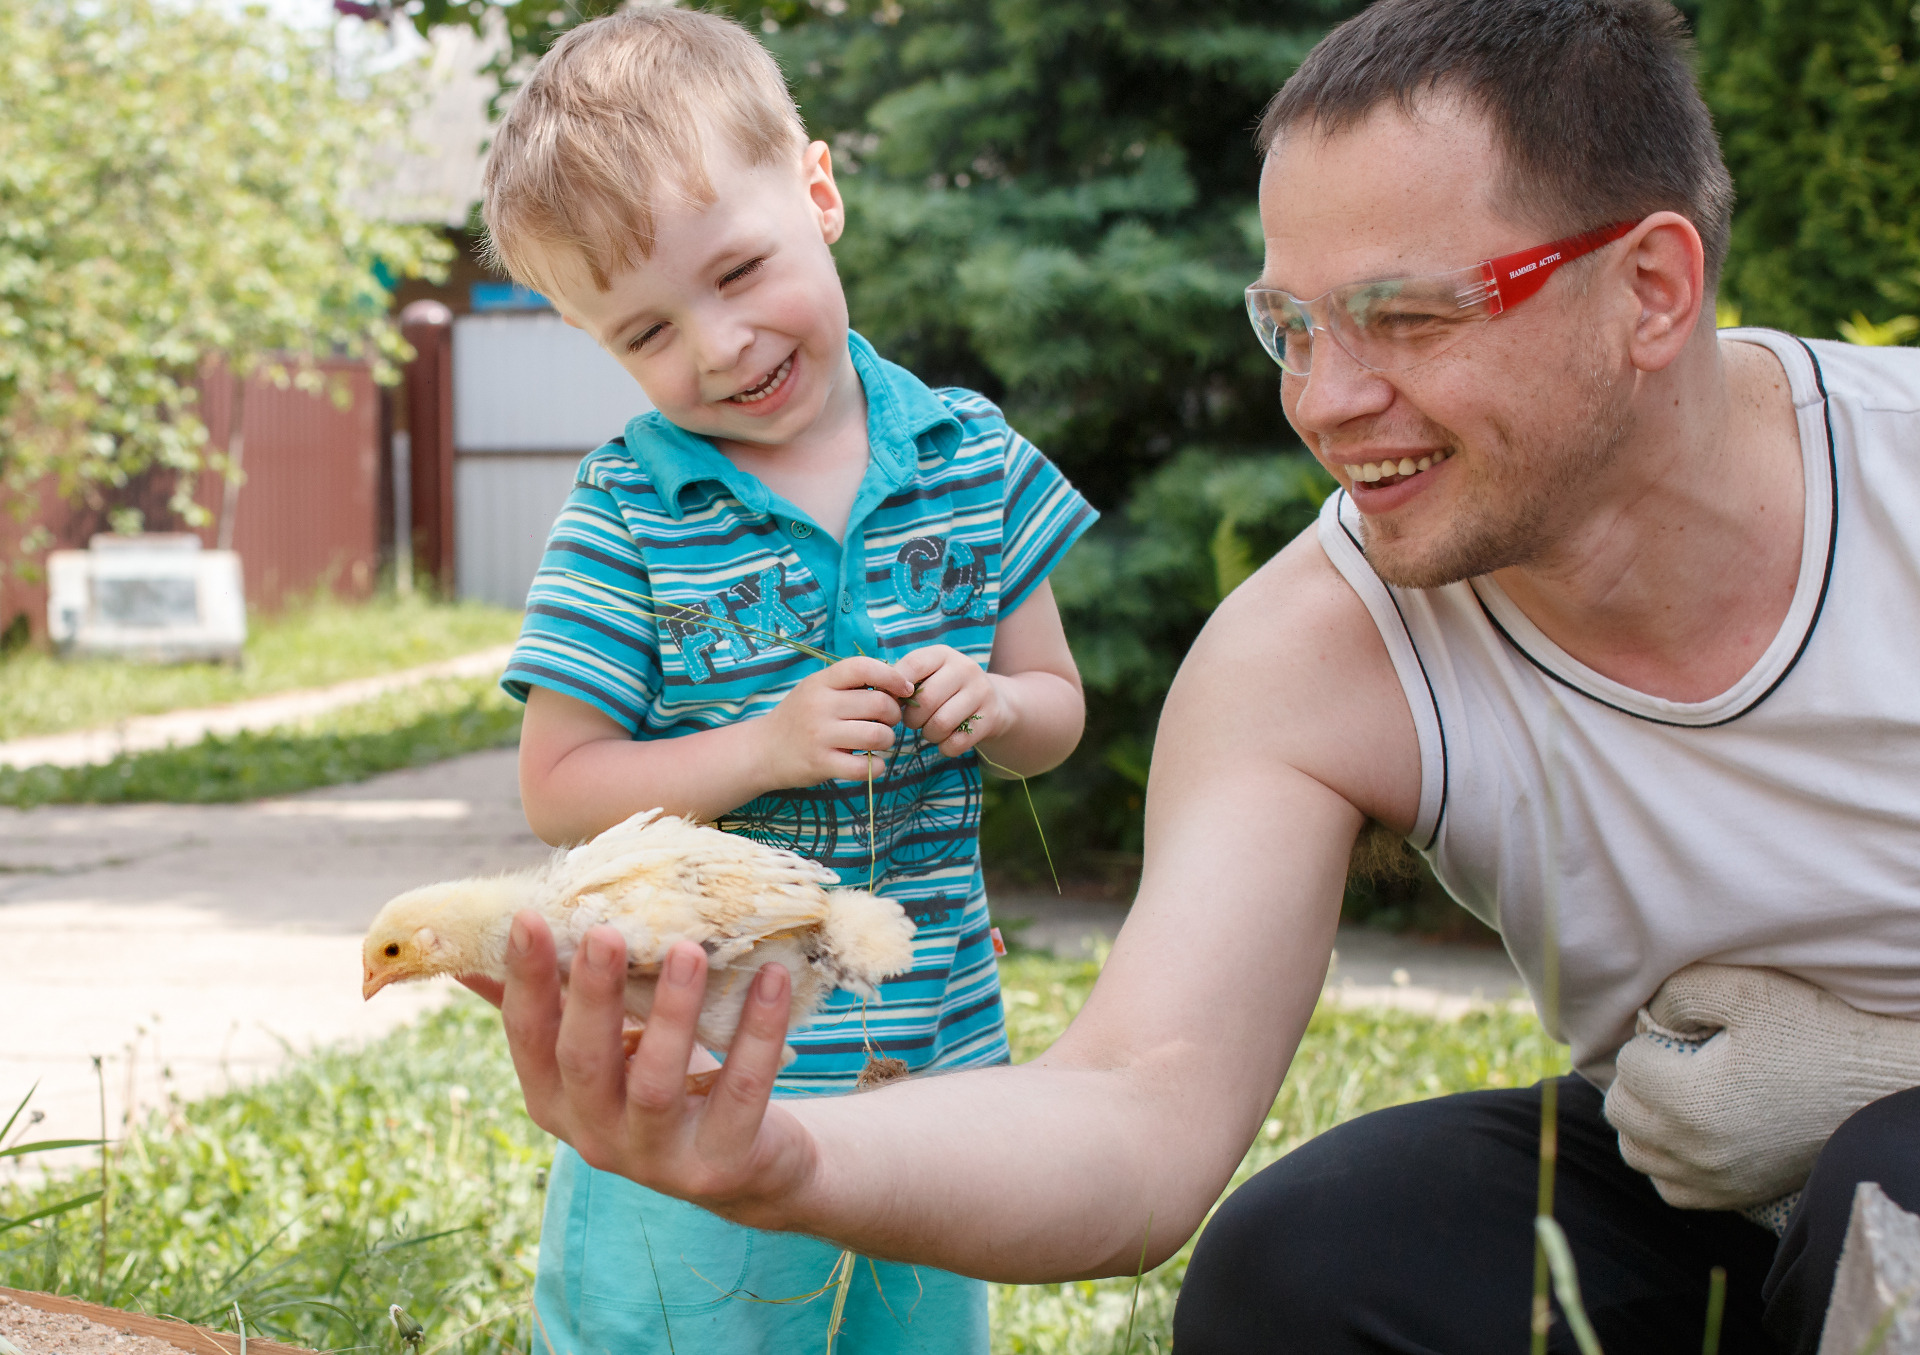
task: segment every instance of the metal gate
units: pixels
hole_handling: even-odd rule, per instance
[[[452,347],[454,570],[457,595],[521,608],[554,519],[572,485],[575,468],[584,454],[622,432],[627,421],[651,408],[637,382],[589,337],[551,313],[475,313],[454,318]]]

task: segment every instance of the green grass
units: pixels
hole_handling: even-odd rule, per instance
[[[475,603],[448,604],[386,595],[354,605],[323,597],[274,616],[250,618],[244,661],[238,668],[206,664],[162,665],[106,660],[65,661],[28,649],[0,658],[0,741],[107,725],[139,715],[218,704],[393,671],[513,641],[519,628],[519,613]]]
[[[523,710],[489,678],[435,680],[334,711],[296,727],[205,738],[196,744],[121,756],[105,764],[77,767],[0,768],[0,805],[23,808],[52,803],[115,803],[149,801],[184,803],[229,802],[360,780],[377,774],[515,742]]]
[[[495,1015],[466,998],[362,1052],[321,1054],[254,1088],[174,1108],[125,1141],[115,1155],[105,1283],[99,1277],[97,1221],[91,1208],[0,1235],[0,1281],[224,1325],[236,1301],[256,1332],[324,1349],[367,1347],[399,1355],[385,1308],[396,1301],[427,1327],[421,1354],[538,1349],[526,1317],[549,1142],[526,1120]],[[1444,1023],[1402,1013],[1323,1010],[1314,1017],[1289,1079],[1235,1182],[1322,1129],[1370,1109],[1445,1092],[1528,1083],[1567,1066],[1532,1017],[1499,1011]],[[994,1286],[994,1350],[1109,1355],[1122,1349],[1135,1281],[1124,1279],[1045,1286]],[[1062,1031],[1089,991],[1098,967],[1029,953],[1009,957],[1001,966],[1016,1059],[1032,1058]],[[1132,1349],[1165,1351],[1186,1250],[1141,1281]],[[15,1217],[85,1181],[49,1183],[25,1194],[0,1185],[0,1215]]]

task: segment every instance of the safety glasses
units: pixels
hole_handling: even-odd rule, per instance
[[[1351,283],[1305,301],[1282,290],[1252,286],[1246,288],[1246,310],[1263,347],[1288,376],[1310,374],[1315,331],[1328,333],[1363,368],[1380,371],[1404,369],[1429,360],[1459,340],[1474,323],[1489,320],[1536,294],[1556,269],[1626,235],[1638,221],[1615,224],[1448,272]]]

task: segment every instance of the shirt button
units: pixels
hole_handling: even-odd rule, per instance
[[[839,605],[839,609],[843,614],[852,612],[853,603],[849,592],[843,590],[840,596]]]
[[[790,524],[792,534],[795,538],[804,539],[811,536],[814,529],[807,523],[796,520]]]

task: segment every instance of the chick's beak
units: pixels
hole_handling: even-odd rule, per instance
[[[394,981],[399,976],[392,971],[376,971],[368,969],[363,984],[363,999],[369,1000],[380,990]]]

